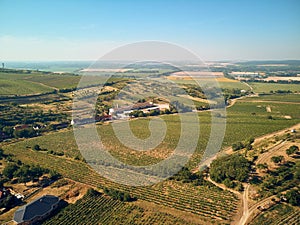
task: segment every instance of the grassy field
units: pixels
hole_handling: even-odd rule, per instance
[[[270,91],[272,91],[274,92],[278,90],[288,91],[289,90],[293,92],[300,92],[300,85],[298,84],[287,84],[269,83],[258,83],[252,82],[248,84],[252,87],[253,87],[253,91],[257,93],[270,93]]]

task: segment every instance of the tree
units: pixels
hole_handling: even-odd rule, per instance
[[[61,174],[60,174],[54,170],[50,170],[49,175],[50,173],[50,179],[52,180],[56,180],[60,178],[61,176]]]
[[[281,156],[273,156],[271,159],[271,161],[277,164],[282,162],[284,160],[284,156],[280,155]]]
[[[250,145],[254,143],[255,139],[256,138],[252,137],[248,140],[248,144],[250,144]]]
[[[22,165],[18,170],[13,173],[14,177],[17,177],[20,183],[24,183],[26,186],[26,182],[30,181],[32,176],[32,171],[31,171],[29,166],[27,165]]]
[[[11,137],[12,135],[13,137],[13,131],[14,133],[13,127],[8,126],[4,126],[6,127],[3,127],[2,131],[6,134]]]
[[[224,185],[229,188],[233,188],[237,185],[235,183],[228,178],[226,178],[223,182]]]
[[[250,162],[243,156],[239,154],[234,154],[236,155],[231,155],[223,157],[221,157],[213,161],[211,165],[210,172],[211,179],[212,179],[217,182],[222,182],[227,178],[231,180],[237,180],[242,182],[246,180],[250,171]]]
[[[3,149],[0,148],[0,159],[2,159],[5,155]]]
[[[244,190],[244,185],[243,187],[242,183],[238,182],[236,185],[236,190],[240,191],[240,192]]]
[[[10,179],[12,179],[14,177],[14,173],[20,168],[15,164],[13,163],[9,163],[3,170],[2,173],[4,176]]]
[[[267,170],[268,169],[268,165],[265,163],[263,164],[257,164],[257,168],[260,170]]]
[[[291,147],[286,150],[287,155],[292,155],[299,151],[299,147],[295,145],[291,146],[289,146]]]
[[[291,191],[287,191],[287,193],[285,195],[286,198],[288,203],[289,203],[294,206],[300,206],[300,195],[299,191],[295,190],[289,190]]]
[[[232,146],[233,151],[236,151],[244,148],[245,147],[243,143],[241,142],[237,142],[239,143],[234,143]]]

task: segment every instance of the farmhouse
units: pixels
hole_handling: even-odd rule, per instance
[[[21,207],[15,212],[14,217],[14,222],[19,225],[29,225],[35,223],[44,219],[48,217],[58,206],[58,204],[60,200],[58,197],[50,195],[45,195],[41,197],[26,205]]]
[[[153,104],[153,102],[141,102],[143,103],[138,103],[131,105],[133,106],[128,106],[117,108],[111,109],[109,110],[109,114],[115,118],[128,118],[130,113],[137,110],[141,111],[145,113],[148,113],[153,110],[161,111],[163,110],[170,109],[169,104]]]

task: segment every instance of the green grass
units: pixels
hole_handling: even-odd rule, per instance
[[[300,92],[300,85],[298,84],[288,84],[270,83],[258,83],[252,82],[248,84],[253,87],[253,91],[257,93],[270,93],[270,91],[272,91],[274,92],[278,90],[282,90],[287,91],[289,90],[293,92]]]

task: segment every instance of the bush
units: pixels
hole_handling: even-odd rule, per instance
[[[233,151],[236,151],[244,148],[245,147],[243,143],[241,142],[237,142],[239,143],[234,143],[232,146]]]
[[[124,202],[128,202],[135,201],[138,199],[135,197],[131,197],[129,193],[123,192],[117,190],[105,188],[104,191],[104,193],[111,197],[115,200],[123,201]]]
[[[40,151],[41,149],[39,145],[34,145],[33,149],[37,151]]]

